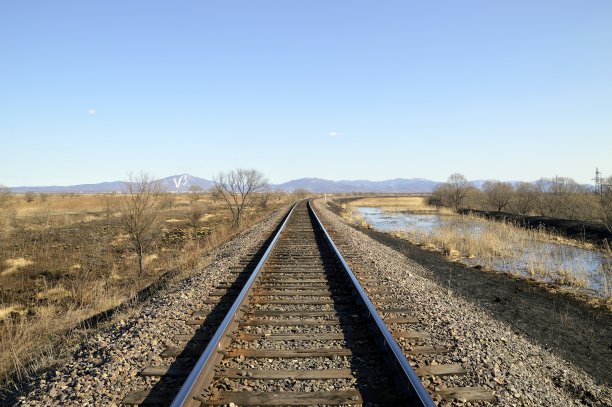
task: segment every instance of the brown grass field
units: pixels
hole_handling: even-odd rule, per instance
[[[192,271],[198,260],[209,251],[231,238],[238,230],[231,228],[230,212],[219,202],[214,202],[208,194],[202,194],[196,205],[204,206],[206,213],[197,232],[198,244],[187,224],[187,215],[193,203],[188,195],[168,194],[164,199],[165,209],[161,210],[162,228],[155,247],[145,258],[145,275],[138,276],[136,257],[119,225],[119,203],[123,196],[112,194],[80,195],[36,195],[32,202],[27,202],[24,195],[14,195],[7,207],[0,209],[0,390],[41,367],[50,365],[58,354],[67,333],[85,319],[123,303],[140,290],[158,279],[168,271]],[[267,209],[257,205],[249,208],[241,229],[251,226],[257,219],[289,203],[294,197],[284,194],[276,194],[269,199]]]
[[[401,212],[424,213],[437,213],[439,209],[428,204],[428,197],[422,196],[406,196],[384,197],[378,197],[365,197],[349,201],[348,204],[353,207],[377,207],[389,212]]]

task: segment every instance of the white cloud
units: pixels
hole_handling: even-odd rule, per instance
[[[87,113],[90,115],[96,115],[96,109],[89,109],[88,108]]]
[[[335,131],[329,131],[328,134],[328,136],[333,137],[337,137],[342,135],[342,133]]]

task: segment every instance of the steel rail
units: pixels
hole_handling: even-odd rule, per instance
[[[196,385],[204,372],[212,368],[213,356],[219,351],[220,343],[224,336],[228,334],[229,327],[235,320],[240,309],[247,298],[260,271],[266,263],[268,257],[286,226],[297,205],[298,204],[294,204],[272,241],[248,279],[234,303],[210,340],[207,346],[172,402],[170,407],[179,407],[188,406],[194,401],[192,392],[196,389]]]
[[[385,345],[394,357],[390,358],[402,374],[398,379],[405,384],[415,398],[415,403],[420,403],[421,406],[434,407],[435,405],[429,394],[418,377],[399,346],[388,329],[371,301],[355,275],[336,246],[311,205],[311,201],[308,201],[308,207],[312,212],[319,226],[324,233],[329,243],[342,265],[353,284],[361,300],[367,308],[369,316],[374,322],[383,338]]]

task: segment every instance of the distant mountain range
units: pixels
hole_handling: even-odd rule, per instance
[[[292,191],[302,188],[317,193],[337,193],[360,192],[393,193],[404,193],[431,192],[439,182],[421,178],[404,179],[400,178],[383,181],[355,180],[347,180],[335,181],[317,178],[302,178],[283,183],[269,185],[270,189],[276,191]],[[16,193],[30,192],[57,193],[90,193],[121,192],[126,190],[126,181],[115,181],[92,184],[85,184],[66,186],[30,186],[14,187],[10,189]],[[214,185],[213,181],[188,174],[182,174],[163,178],[159,180],[165,190],[169,192],[188,192],[193,185],[206,190]]]
[[[291,191],[302,188],[317,193],[331,193],[336,192],[340,193],[357,192],[398,193],[430,192],[434,189],[438,182],[420,178],[404,179],[400,178],[382,181],[356,180],[345,180],[335,181],[316,178],[303,178],[271,186],[276,190]]]
[[[428,193],[441,183],[423,178],[399,178],[381,181],[357,180],[344,180],[336,181],[317,178],[301,178],[278,184],[270,184],[269,189],[275,191],[283,191],[290,192],[299,189],[304,189],[316,193],[344,193],[359,192],[386,193]],[[122,192],[126,190],[126,181],[115,181],[92,184],[85,184],[66,186],[26,186],[9,188],[14,192],[18,193],[29,192],[58,193],[95,193]],[[213,181],[188,174],[181,174],[159,179],[159,181],[167,192],[188,192],[193,185],[208,190],[214,185]],[[486,180],[471,180],[471,186],[481,189]],[[520,181],[508,181],[516,186]],[[593,185],[583,184],[592,189]]]

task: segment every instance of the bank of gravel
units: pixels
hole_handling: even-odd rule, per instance
[[[479,386],[492,389],[496,394],[496,405],[513,406],[562,406],[585,405],[603,406],[612,405],[612,390],[604,385],[599,385],[587,374],[515,330],[508,324],[495,318],[482,307],[454,294],[450,289],[431,278],[432,272],[387,246],[381,244],[348,225],[345,220],[334,213],[322,202],[318,201],[314,204],[326,227],[332,230],[340,247],[358,254],[359,259],[348,261],[371,265],[371,273],[378,276],[384,291],[401,299],[404,307],[414,309],[414,315],[426,320],[424,328],[432,335],[435,344],[444,344],[453,348],[449,354],[432,356],[424,361],[429,364],[444,363],[459,363],[470,372],[466,377],[434,378],[425,379],[426,387],[438,389],[460,385]]]
[[[116,317],[114,322],[101,329],[77,347],[67,363],[50,370],[28,383],[27,388],[32,389],[29,393],[18,397],[16,405],[35,406],[73,405],[78,406],[117,406],[129,391],[149,389],[156,379],[136,376],[145,366],[165,364],[159,355],[168,346],[175,345],[171,340],[172,336],[185,330],[184,322],[195,311],[206,307],[203,302],[215,285],[227,278],[228,269],[238,265],[239,260],[269,236],[280,220],[286,214],[286,210],[279,210],[249,230],[241,234],[212,253],[198,272],[187,279],[173,282],[141,304],[138,308]]]

